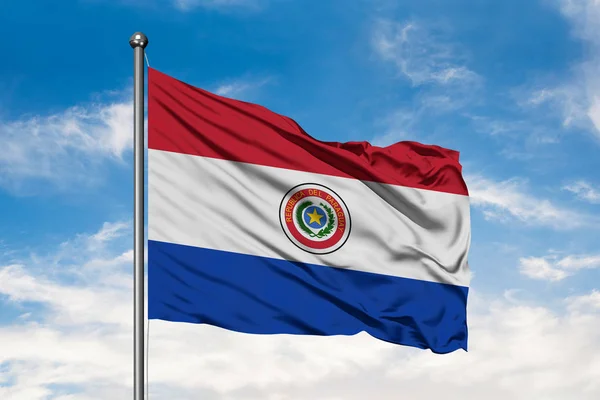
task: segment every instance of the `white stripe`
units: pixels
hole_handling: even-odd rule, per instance
[[[468,286],[470,278],[467,261],[470,238],[469,198],[465,196],[323,175],[154,150],[149,150],[148,227],[148,239],[185,245],[302,262],[436,282]],[[280,202],[290,188],[306,182],[318,183],[330,188],[342,198],[351,214],[352,229],[347,242],[337,251],[324,255],[313,254],[303,251],[288,240],[281,227],[279,217]]]

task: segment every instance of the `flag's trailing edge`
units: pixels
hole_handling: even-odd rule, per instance
[[[150,69],[148,96],[148,315],[151,319],[208,324],[239,332],[268,334],[352,335],[362,331],[388,342],[447,353],[467,346],[466,306],[470,276],[467,261],[470,242],[469,198],[456,151],[406,141],[382,148],[363,142],[343,143],[321,142],[308,135],[292,120],[257,105],[221,97]]]

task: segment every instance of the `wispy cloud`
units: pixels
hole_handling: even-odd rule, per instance
[[[231,98],[242,99],[253,95],[257,90],[273,81],[272,76],[259,79],[239,79],[221,83],[212,90],[215,93],[219,95]]]
[[[585,47],[585,58],[573,66],[570,76],[558,82],[549,78],[546,83],[541,83],[532,89],[527,89],[528,94],[522,93],[520,103],[523,107],[532,107],[554,119],[558,118],[563,128],[575,128],[593,133],[596,137],[600,139],[600,80],[597,73],[597,66],[600,60],[600,4],[597,0],[555,0],[551,2],[570,23],[573,37],[581,41]]]
[[[558,229],[573,229],[594,224],[597,219],[555,204],[550,200],[537,197],[527,191],[527,181],[520,179],[511,179],[503,181],[497,181],[478,175],[467,175],[465,179],[469,189],[471,202],[474,206],[482,209],[486,218],[502,221],[516,220],[531,225],[549,226]]]
[[[593,269],[600,268],[600,254],[574,255],[570,255],[560,258],[554,254],[544,257],[526,257],[519,260],[519,266],[521,274],[533,279],[552,281],[560,281],[574,274],[578,271],[584,269]]]
[[[253,9],[259,7],[261,3],[266,0],[170,0],[176,8],[182,11],[188,11],[200,7],[216,9],[246,8],[251,8]]]
[[[577,86],[582,83],[574,80],[571,82],[562,83],[555,86],[550,86],[519,90],[518,99],[518,104],[525,109],[533,110],[545,114],[547,119],[559,121],[561,129],[568,129],[572,128],[583,129],[594,129],[590,115],[592,104],[586,95],[582,88]]]
[[[473,127],[477,132],[497,138],[505,142],[510,141],[518,142],[521,147],[523,143],[531,145],[545,145],[559,142],[555,132],[542,125],[538,125],[535,120],[525,118],[521,118],[501,119],[484,116],[465,113],[465,115],[470,121]]]
[[[406,139],[415,140],[419,135],[417,131],[420,124],[433,118],[439,119],[445,116],[455,116],[469,106],[479,104],[482,98],[478,97],[483,87],[483,79],[468,67],[468,58],[464,49],[450,39],[449,29],[440,24],[419,22],[415,20],[401,22],[383,19],[376,22],[372,30],[371,45],[379,60],[392,65],[397,74],[407,79],[412,87],[411,106],[396,109],[376,121],[376,127],[382,131],[370,140],[373,144],[382,146]]]
[[[122,222],[112,223],[107,222],[103,225],[102,229],[92,236],[90,239],[91,243],[96,242],[103,243],[114,239],[122,236],[127,233],[126,229],[129,228],[130,224]]]
[[[39,182],[51,184],[55,188],[64,189],[92,185],[101,180],[100,168],[106,161],[119,164],[125,163],[123,158],[133,147],[133,110],[129,97],[131,90],[113,93],[109,96],[118,100],[77,105],[54,114],[26,116],[13,120],[0,120],[0,139],[5,149],[0,154],[0,187],[19,194],[35,194],[40,189]],[[272,82],[273,77],[265,77],[258,79],[241,79],[233,80],[216,85],[213,91],[221,95],[250,101],[261,87]]]
[[[239,398],[254,399],[311,398],[359,400],[376,390],[382,398],[394,398],[400,389],[411,399],[431,399],[442,395],[467,399],[501,399],[518,397],[557,399],[566,398],[593,399],[600,395],[600,384],[596,378],[600,364],[600,310],[597,291],[572,297],[565,302],[565,312],[556,313],[541,305],[527,304],[513,298],[485,299],[474,291],[470,297],[470,351],[441,356],[425,351],[390,345],[363,334],[352,337],[259,336],[239,334],[208,326],[151,321],[149,347],[150,399],[194,399],[201,392],[206,399]],[[4,382],[0,387],[0,398],[35,400],[50,398],[99,400],[109,398],[126,398],[131,392],[132,287],[130,273],[131,259],[122,256],[130,251],[123,243],[121,234],[114,234],[123,223],[106,224],[97,232],[67,240],[57,248],[57,255],[47,254],[44,259],[72,260],[81,256],[79,269],[63,266],[71,275],[58,278],[46,269],[31,268],[29,260],[0,267],[0,301],[3,307],[19,307],[22,315],[0,326],[0,368]],[[115,260],[101,275],[86,267],[102,260]],[[577,268],[585,263],[582,257],[558,260],[566,268]],[[93,252],[88,252],[91,242],[108,246]],[[548,348],[561,348],[560,352],[547,351]]]
[[[383,127],[383,132],[377,135],[370,140],[371,145],[384,147],[395,143],[402,140],[414,140],[414,133],[413,128],[420,118],[420,112],[417,112],[405,110],[398,110],[376,122],[378,127]]]
[[[400,73],[407,77],[415,86],[429,84],[447,85],[456,83],[475,82],[481,78],[466,66],[464,58],[457,47],[446,40],[439,32],[426,28],[423,24],[413,21],[402,23],[384,20],[378,22],[373,35],[373,46],[378,55],[384,60],[394,63]]]
[[[500,136],[505,148],[502,152],[507,158],[526,160],[548,157],[552,150],[547,145],[560,142],[561,136],[569,133],[586,132],[600,139],[600,80],[597,73],[597,66],[600,61],[600,4],[597,0],[553,0],[545,3],[550,4],[564,16],[571,26],[573,37],[582,43],[585,49],[583,58],[571,64],[569,70],[561,76],[551,75],[544,76],[537,74],[534,80],[508,91],[509,95],[496,93],[497,97],[504,100],[509,106],[502,104],[496,109],[510,112],[508,116],[500,117],[490,112],[491,118],[472,118],[477,130]]]
[[[422,134],[420,124],[432,118],[436,118],[440,119],[447,115],[451,114],[466,106],[469,102],[466,97],[462,97],[455,91],[446,91],[444,87],[440,89],[428,92],[420,92],[415,96],[412,107],[399,108],[382,117],[375,121],[374,127],[379,133],[370,139],[370,143],[377,146],[386,146],[402,140],[416,140]]]
[[[467,122],[476,133],[489,137],[499,149],[498,154],[509,160],[532,161],[529,165],[537,169],[542,169],[549,163],[553,163],[558,149],[555,145],[561,142],[563,131],[547,121],[540,120],[539,116],[534,114],[524,115],[522,110],[516,110],[512,116],[494,116],[493,112],[486,116],[470,114],[468,111],[463,114],[466,118]]]
[[[563,189],[570,192],[575,194],[578,199],[594,204],[600,204],[600,189],[594,187],[589,183],[583,180],[579,180],[564,186]]]
[[[163,9],[166,7],[170,7],[182,13],[189,12],[199,9],[217,10],[222,12],[242,10],[249,10],[253,11],[260,10],[270,0],[117,0],[122,4],[126,6],[141,7],[159,7]]]
[[[132,148],[133,117],[131,103],[122,101],[99,104],[91,104],[72,107],[58,113],[47,115],[26,116],[16,120],[0,120],[0,139],[4,148],[0,155],[0,185],[10,190],[19,191],[23,186],[32,181],[45,181],[60,186],[75,182],[82,184],[93,182],[95,168],[104,160],[122,161],[122,155]]]

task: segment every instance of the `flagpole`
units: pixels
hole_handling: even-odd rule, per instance
[[[144,264],[144,63],[144,50],[148,43],[147,37],[142,32],[135,32],[128,41],[134,52],[134,400],[144,400],[144,325],[145,321]]]

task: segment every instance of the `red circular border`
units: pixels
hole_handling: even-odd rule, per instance
[[[338,203],[338,206],[342,212],[342,217],[336,215],[338,218],[338,227],[333,236],[324,241],[313,241],[303,236],[296,228],[293,221],[293,216],[289,223],[286,218],[285,223],[291,235],[300,243],[308,247],[315,249],[325,249],[334,246],[341,240],[348,228],[346,215],[343,208],[332,195],[319,188],[307,188],[298,191],[291,196],[283,209],[286,210],[292,201],[291,209],[303,198],[311,196],[312,197],[318,197],[322,199],[334,208],[334,203]],[[343,230],[338,229],[340,222],[344,222],[344,226]],[[295,197],[300,193],[304,194],[300,198],[296,200]],[[326,199],[327,195],[329,195],[330,199]]]

